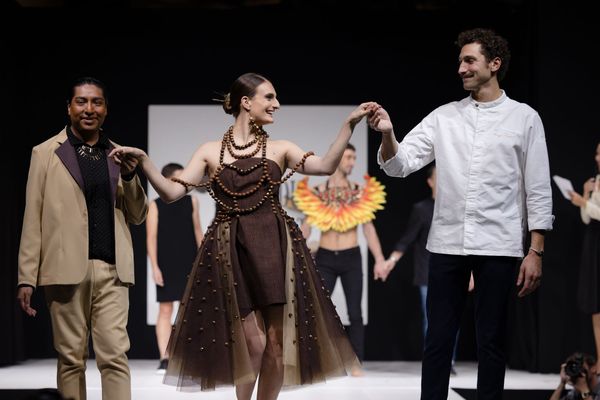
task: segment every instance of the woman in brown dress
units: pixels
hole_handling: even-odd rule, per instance
[[[345,376],[358,362],[298,227],[279,204],[278,187],[296,171],[309,175],[328,175],[334,172],[357,123],[379,107],[375,102],[363,103],[348,116],[326,154],[322,158],[303,151],[291,141],[270,139],[262,127],[273,122],[273,114],[280,106],[272,82],[257,74],[247,73],[237,79],[224,99],[223,110],[236,118],[221,140],[201,144],[178,179],[169,180],[163,177],[144,151],[130,147],[120,147],[111,153],[117,162],[136,157],[149,181],[163,200],[169,202],[184,196],[188,190],[198,186],[205,174],[211,178],[203,185],[217,203],[217,216],[206,233],[188,280],[168,347],[170,358],[164,382],[177,385],[181,390],[211,390],[218,386],[235,385],[238,399],[250,399],[258,377],[257,399],[276,399],[282,388],[324,381],[328,377]]]

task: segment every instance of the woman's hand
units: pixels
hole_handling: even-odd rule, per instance
[[[164,282],[162,272],[157,266],[157,268],[153,268],[153,279],[156,285],[162,287],[164,286]]]
[[[595,178],[590,178],[584,183],[583,190],[584,195],[594,191],[595,187]]]
[[[572,204],[573,204],[581,208],[581,207],[585,207],[587,201],[579,194],[576,192],[572,191],[570,192],[571,200]]]
[[[128,147],[124,146],[122,147],[115,147],[109,154],[109,158],[112,158],[116,164],[120,166],[122,175],[130,174],[134,171],[138,164],[148,157],[144,151],[134,147]]]
[[[373,102],[367,102],[361,104],[354,110],[349,115],[347,120],[353,128],[357,124],[367,115],[371,115],[380,107],[377,103]]]
[[[119,146],[121,147],[116,147],[109,153],[109,157],[114,159],[116,163],[120,165],[124,162],[134,160],[141,162],[149,156],[142,150],[138,148],[125,146]]]

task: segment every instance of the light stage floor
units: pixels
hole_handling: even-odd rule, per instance
[[[418,400],[420,391],[420,362],[402,362],[368,361],[364,363],[365,375],[357,378],[347,377],[330,380],[325,383],[282,392],[278,399],[285,400],[328,399],[345,400]],[[213,392],[179,392],[173,387],[162,384],[162,376],[156,374],[157,360],[130,360],[132,379],[132,399],[148,400],[183,399],[232,400],[236,398],[232,388],[218,389]],[[31,360],[15,366],[0,368],[0,390],[52,388],[56,388],[56,361],[51,359]],[[520,390],[553,390],[558,386],[559,374],[538,374],[515,370],[506,370],[505,389]],[[458,362],[456,367],[457,375],[450,378],[450,387],[460,389],[472,389],[476,387],[476,363]],[[100,379],[94,360],[89,360],[87,374],[88,400],[101,400]],[[454,390],[450,390],[449,399],[465,399]]]

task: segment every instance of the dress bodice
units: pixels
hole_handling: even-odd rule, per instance
[[[279,203],[279,185],[282,175],[279,165],[271,159],[251,158],[237,160],[230,164],[224,164],[223,168],[219,171],[211,186],[217,201],[217,211],[229,214],[237,214],[236,209],[247,210],[238,214],[270,211]]]

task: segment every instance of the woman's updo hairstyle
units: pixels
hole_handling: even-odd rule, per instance
[[[223,108],[226,113],[237,117],[240,112],[240,108],[241,98],[245,96],[250,98],[254,96],[256,92],[256,88],[261,84],[269,80],[261,75],[254,73],[245,73],[236,79],[231,86],[229,92],[224,96],[223,103]]]

